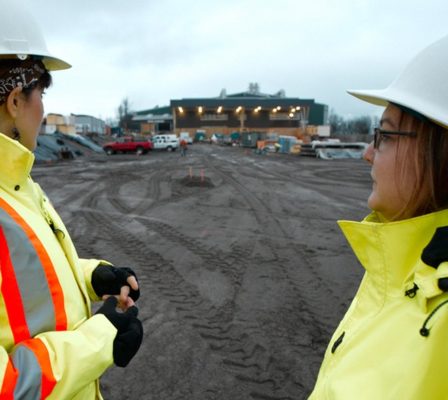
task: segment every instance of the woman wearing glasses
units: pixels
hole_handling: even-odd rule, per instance
[[[340,225],[356,255],[366,271],[359,289],[349,309],[330,341],[311,399],[383,399],[448,399],[448,345],[448,200],[448,35],[417,55],[392,84],[384,90],[348,91],[353,95],[365,101],[385,107],[379,128],[375,129],[374,141],[367,148],[364,159],[371,164],[372,191],[367,201],[373,212],[361,222],[341,221]]]

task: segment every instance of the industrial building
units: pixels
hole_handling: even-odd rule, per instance
[[[252,131],[299,137],[312,136],[319,133],[319,128],[328,125],[328,105],[316,103],[314,99],[303,99],[296,97],[287,97],[283,89],[274,94],[261,93],[258,84],[250,84],[247,91],[228,95],[223,89],[218,97],[206,98],[190,98],[170,100],[170,107],[160,107],[135,113],[133,120],[134,129],[138,126],[141,133],[157,133],[163,131],[172,131],[178,134],[182,132],[189,132],[193,138],[198,132],[204,133],[206,137],[210,137],[214,134],[228,135],[234,132],[244,133]]]
[[[41,127],[41,133],[45,134],[49,134],[57,132],[74,135],[75,134],[92,134],[103,135],[107,134],[107,128],[106,123],[102,120],[93,116],[85,115],[70,114],[68,117],[61,114],[49,113],[46,116]]]

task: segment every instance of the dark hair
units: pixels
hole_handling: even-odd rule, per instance
[[[31,58],[23,61],[16,59],[4,59],[0,58],[0,83],[1,89],[0,98],[0,106],[4,103],[12,90],[20,84],[24,84],[22,92],[27,100],[33,89],[38,88],[42,90],[48,88],[51,84],[52,80],[51,76],[40,59]],[[32,82],[31,84],[27,84],[26,82]]]
[[[34,89],[38,88],[42,90],[44,90],[50,87],[52,83],[52,78],[51,74],[47,71],[45,71],[39,78],[39,79],[31,84],[26,86],[22,89],[22,93],[24,94],[26,98],[28,98]]]
[[[413,173],[415,177],[415,184],[410,198],[404,208],[397,217],[401,217],[405,215],[412,217],[418,216],[448,208],[448,129],[429,120],[430,119],[423,120],[402,110],[402,113],[399,126],[401,131],[405,125],[408,131],[409,127],[417,134],[415,139],[405,140],[400,140],[397,152],[402,153],[409,162],[403,162],[399,169],[399,175],[396,179],[402,179],[406,174]]]

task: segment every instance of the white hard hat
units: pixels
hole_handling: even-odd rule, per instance
[[[29,57],[34,57],[42,60],[47,70],[60,70],[69,68],[72,66],[66,62],[51,55],[48,50],[41,30],[36,21],[17,0],[0,0],[0,59],[9,58],[14,58],[25,59]]]
[[[386,89],[378,90],[348,90],[348,93],[374,105],[387,106],[389,102],[404,106],[419,113],[433,121],[445,127],[448,127],[448,36],[446,36],[432,44],[419,53],[405,68],[399,75]]]

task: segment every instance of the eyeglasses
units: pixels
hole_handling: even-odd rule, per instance
[[[379,128],[374,128],[374,149],[378,149],[385,136],[392,135],[414,137],[416,136],[416,132],[393,131],[390,131]]]

